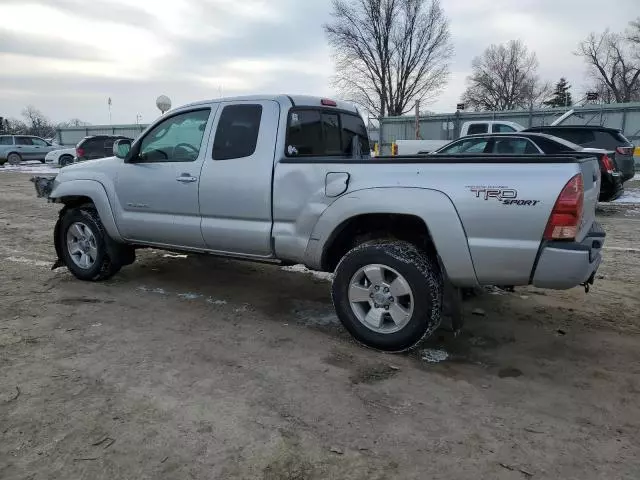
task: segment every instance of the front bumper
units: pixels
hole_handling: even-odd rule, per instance
[[[592,283],[602,259],[601,254],[606,234],[602,227],[595,221],[583,242],[566,242],[554,241],[548,242],[542,246],[533,276],[532,284],[537,287],[552,289],[567,289]]]

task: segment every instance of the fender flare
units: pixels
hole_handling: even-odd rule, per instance
[[[106,191],[103,185],[99,182],[95,180],[70,180],[55,185],[49,197],[59,203],[62,198],[67,197],[87,197],[91,199],[109,236],[116,242],[125,242],[117,227],[110,202]]]
[[[320,217],[315,226],[305,253],[305,263],[312,268],[321,268],[327,248],[336,233],[346,222],[355,217],[367,214],[399,214],[410,215],[420,218],[425,224],[430,234],[437,252],[449,278],[455,286],[476,286],[478,283],[465,231],[457,211],[451,199],[441,191],[414,187],[381,187],[354,191],[344,195],[331,204]]]

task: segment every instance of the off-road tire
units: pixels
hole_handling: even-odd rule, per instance
[[[111,259],[108,253],[107,248],[108,235],[102,223],[96,210],[91,207],[84,206],[70,209],[62,216],[59,232],[60,236],[58,240],[61,247],[61,251],[64,262],[68,269],[76,278],[86,281],[100,281],[108,279],[114,275],[121,269],[121,265]],[[90,268],[86,269],[81,268],[75,264],[70,255],[66,240],[67,232],[70,226],[76,222],[81,222],[87,226],[92,232],[96,240],[97,253],[97,257],[94,263]]]
[[[411,349],[433,333],[440,325],[442,313],[444,287],[442,274],[436,260],[409,242],[389,240],[368,242],[354,248],[345,255],[337,266],[332,286],[332,298],[337,315],[344,326],[356,340],[368,347],[387,352],[401,352]],[[399,331],[392,333],[382,333],[371,330],[360,321],[352,310],[348,294],[352,278],[359,269],[370,264],[379,264],[390,267],[400,273],[410,285],[414,301],[413,312],[407,324]]]

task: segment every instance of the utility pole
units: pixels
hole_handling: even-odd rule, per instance
[[[415,106],[415,139],[418,140],[421,138],[420,135],[420,130],[419,111],[420,101],[416,99]]]
[[[108,102],[109,118],[109,123],[111,126],[112,122],[112,115],[111,111],[112,101],[111,96],[110,98],[109,96],[107,104]]]

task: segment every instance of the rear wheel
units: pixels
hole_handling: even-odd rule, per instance
[[[22,159],[20,155],[16,153],[10,153],[7,158],[8,163],[11,165],[19,165],[22,161]]]
[[[332,290],[332,296],[337,315],[347,330],[360,342],[367,346],[384,351],[398,352],[410,349],[434,332],[440,324],[442,311],[443,279],[436,262],[409,242],[389,241],[377,243],[366,243],[355,248],[346,254],[336,269]]]
[[[116,274],[122,266],[111,259],[107,249],[108,236],[95,209],[88,207],[73,208],[65,213],[59,231],[59,243],[66,266],[73,275],[82,280],[93,281],[105,280]]]

